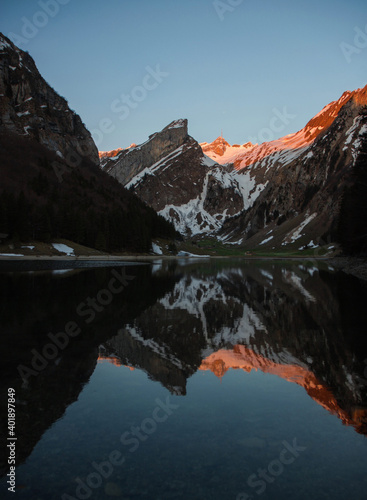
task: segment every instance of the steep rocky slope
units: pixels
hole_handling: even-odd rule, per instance
[[[11,240],[5,244],[13,245],[23,241],[37,240],[50,242],[55,239],[63,238],[104,251],[150,251],[152,237],[175,235],[174,227],[139,199],[100,169],[98,151],[89,133],[78,116],[69,108],[66,100],[58,95],[43,79],[30,55],[20,50],[0,33],[0,165],[1,173],[0,196],[0,232]]]
[[[265,248],[316,248],[327,243],[340,242],[346,249],[347,238],[342,235],[350,231],[350,237],[358,240],[350,251],[362,251],[367,248],[367,238],[361,241],[367,217],[367,209],[363,201],[367,196],[364,178],[365,150],[367,142],[367,126],[366,119],[367,87],[352,92],[347,91],[336,101],[329,104],[298,132],[261,145],[245,144],[232,146],[220,136],[212,143],[199,144],[187,134],[187,120],[174,122],[161,132],[155,134],[143,145],[120,152],[117,156],[103,161],[106,170],[169,220],[173,221],[177,229],[188,236],[210,234],[228,243],[243,245],[249,249],[261,246]],[[183,130],[169,150],[165,141],[168,129]],[[147,148],[149,153],[152,137],[159,148],[153,159],[143,151]],[[349,214],[354,214],[354,221],[359,212],[359,223],[354,222],[352,232]]]
[[[259,145],[249,142],[242,145],[231,145],[221,137],[219,137],[211,143],[202,143],[200,144],[205,154],[216,161],[221,164],[232,164],[239,170],[269,158],[268,165],[275,160],[271,156],[282,151],[279,160],[286,164],[295,159],[300,155],[317,139],[319,135],[330,127],[337,117],[343,106],[352,100],[358,105],[366,105],[366,88],[353,91],[346,91],[339,99],[328,104],[314,117],[308,122],[304,128],[297,132],[269,142],[265,142]]]
[[[159,133],[152,134],[146,142],[138,146],[132,144],[128,149],[117,150],[117,154],[111,155],[108,153],[101,154],[101,167],[108,173],[118,180],[121,184],[125,185],[143,170],[146,166],[150,166],[171,153],[184,143],[188,136],[187,131],[187,120],[179,120],[172,123],[166,127]]]
[[[356,171],[360,162],[365,164],[364,155],[367,139],[367,87],[351,93],[345,93],[339,101],[328,106],[307,125],[303,130],[288,138],[294,147],[282,149],[287,137],[258,147],[263,149],[257,160],[249,153],[236,158],[234,163],[237,169],[248,172],[255,183],[266,184],[266,187],[250,209],[231,221],[226,221],[221,231],[221,237],[226,240],[241,237],[247,240],[247,244],[253,247],[261,244],[268,247],[294,245],[301,248],[305,246],[316,246],[320,243],[339,241],[343,243],[341,220],[347,218],[342,202],[347,190],[357,182]],[[365,221],[361,208],[359,224],[362,237]],[[359,194],[360,199],[365,198],[365,187]],[[276,144],[282,144],[277,150]]]
[[[31,56],[18,48],[6,37],[0,33],[0,128],[35,140],[64,159],[69,163],[75,163],[75,158],[86,158],[96,165],[99,165],[98,151],[90,134],[77,114],[70,109],[66,100],[55,92],[40,74]]]
[[[187,120],[178,120],[173,122],[160,132],[153,134],[147,142],[137,147],[126,149],[114,157],[102,159],[102,168],[128,188],[133,190],[138,196],[167,219],[173,222],[177,230],[188,236],[210,233],[221,228],[225,219],[240,213],[249,207],[264,186],[260,184],[256,186],[245,171],[240,173],[231,167],[220,165],[203,154],[201,147],[187,132]]]

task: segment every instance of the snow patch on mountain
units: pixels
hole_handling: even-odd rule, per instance
[[[132,187],[136,187],[144,178],[145,176],[150,175],[155,175],[156,171],[160,169],[165,166],[165,164],[177,157],[182,153],[183,146],[178,147],[178,148],[149,167],[147,167],[138,174],[127,184],[124,186],[128,189]],[[136,148],[131,148],[130,151],[138,149],[140,146]]]
[[[162,255],[163,253],[163,252],[160,246],[157,244],[153,242],[152,245],[152,252],[157,255]]]
[[[215,164],[217,166],[209,170],[205,177],[201,194],[193,199],[189,200],[186,204],[179,205],[173,204],[168,204],[158,213],[167,219],[172,221],[178,231],[184,234],[189,234],[193,235],[207,233],[213,233],[221,228],[224,220],[228,217],[228,208],[213,214],[209,213],[205,208],[208,192],[209,177],[214,178],[221,188],[233,190],[233,193],[239,195],[243,201],[241,209],[235,215],[244,209],[248,209],[254,202],[266,186],[266,184],[256,184],[255,178],[252,177],[250,172],[239,173],[235,170],[227,171]],[[204,158],[205,165],[208,165],[209,161]],[[135,182],[136,178],[131,182]]]
[[[64,244],[56,243],[52,243],[53,248],[59,252],[62,253],[64,253],[69,256],[74,255],[74,249]]]
[[[290,243],[294,243],[297,240],[302,236],[302,232],[307,225],[317,216],[317,213],[313,213],[312,215],[308,216],[306,216],[306,219],[297,227],[289,233],[288,233],[284,239],[282,244],[283,246]]]

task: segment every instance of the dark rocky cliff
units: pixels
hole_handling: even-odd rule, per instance
[[[341,107],[333,121],[328,120],[328,127],[324,128],[309,146],[294,151],[290,150],[280,155],[276,151],[239,171],[248,171],[257,184],[267,184],[251,208],[234,219],[226,221],[221,231],[221,235],[243,235],[250,246],[255,247],[260,243],[271,247],[285,246],[295,244],[297,248],[309,244],[312,240],[314,246],[336,241],[344,244],[343,233],[347,228],[341,228],[340,223],[348,219],[346,211],[354,212],[360,231],[359,238],[364,234],[366,206],[357,213],[351,206],[367,196],[366,187],[361,185],[358,195],[354,197],[354,203],[349,199],[348,208],[343,201],[346,194],[357,182],[356,169],[365,171],[366,163],[363,154],[367,141],[367,87],[352,94],[351,98]],[[270,241],[262,243],[267,235]]]
[[[67,101],[56,93],[40,74],[31,56],[18,48],[7,38],[0,33],[0,129],[36,140],[50,150],[55,152],[68,163],[72,163],[75,156],[88,159],[95,165],[99,165],[98,150],[89,132],[78,115],[69,108]]]
[[[104,170],[118,180],[121,184],[125,185],[137,175],[145,168],[154,164],[178,148],[183,145],[188,136],[187,127],[187,120],[178,120],[173,122],[166,127],[159,133],[152,134],[146,142],[138,146],[122,150],[115,156],[111,158],[105,157],[101,157],[101,165]]]
[[[161,132],[155,134],[143,145],[125,150],[106,160],[106,170],[174,224],[178,230],[189,236],[210,234],[227,243],[242,245],[245,249],[264,248],[270,250],[274,248],[297,250],[304,248],[318,248],[333,243],[340,243],[344,249],[353,252],[367,251],[366,223],[367,215],[366,169],[367,127],[366,109],[367,101],[367,87],[352,92],[347,91],[337,100],[327,105],[299,131],[277,140],[257,145],[249,143],[231,146],[221,137],[210,144],[202,143],[203,151],[195,140],[187,134],[187,122],[182,120],[174,122]],[[181,122],[182,131],[177,141],[166,135],[173,126],[175,131]],[[152,143],[156,145],[156,155],[151,155]],[[348,240],[356,241],[352,246]]]
[[[175,236],[174,228],[137,197],[100,169],[98,151],[89,132],[85,127],[80,117],[69,108],[66,100],[58,95],[45,81],[38,71],[32,58],[0,33],[0,231],[7,239],[5,250],[26,241],[41,241],[49,243],[61,238],[106,252],[126,250],[141,252],[150,252],[152,237]]]

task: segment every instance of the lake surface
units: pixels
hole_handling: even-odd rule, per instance
[[[2,439],[0,497],[36,500],[71,499],[196,499],[200,500],[297,499],[367,499],[367,340],[366,336],[367,286],[357,279],[335,271],[323,262],[246,261],[238,259],[187,260],[181,259],[125,267],[120,263],[68,269],[68,264],[54,264],[58,269],[8,268],[3,263],[0,273],[2,362],[1,367],[1,420],[3,437],[8,438],[6,410],[7,388],[16,390],[16,495],[7,491],[8,450]]]

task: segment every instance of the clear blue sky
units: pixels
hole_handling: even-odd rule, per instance
[[[276,138],[298,130],[327,103],[338,98],[344,91],[362,87],[367,83],[367,37],[357,40],[360,47],[355,46],[356,27],[367,34],[367,2],[363,0],[313,0],[298,2],[287,0],[102,0],[27,0],[0,0],[0,31],[8,36],[12,33],[25,39],[17,44],[32,55],[42,75],[69,103],[93,133],[100,150],[108,150],[145,141],[151,133],[160,130],[174,119],[188,118],[190,134],[200,142],[213,140],[221,133],[231,143],[242,143],[257,137]],[[290,117],[274,122],[274,108],[282,113],[285,107]],[[340,46],[343,42],[354,48],[347,59]],[[146,68],[156,71],[158,65],[162,75],[154,78]]]

